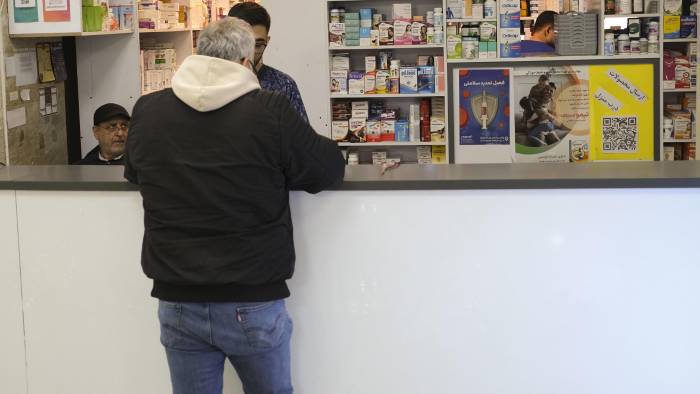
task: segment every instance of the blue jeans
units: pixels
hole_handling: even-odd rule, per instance
[[[253,303],[177,303],[160,301],[158,311],[161,328],[161,341],[166,351],[174,394],[221,394],[223,389],[223,375],[225,359],[229,359],[242,382],[245,394],[287,394],[293,392],[290,371],[290,339],[292,332],[292,322],[288,315],[283,299],[271,302]]]

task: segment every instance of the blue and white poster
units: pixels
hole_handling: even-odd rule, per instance
[[[510,69],[460,69],[459,74],[459,145],[510,145],[510,117]]]

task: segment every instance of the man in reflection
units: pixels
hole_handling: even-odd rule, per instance
[[[95,112],[93,118],[93,133],[98,142],[98,146],[94,148],[81,160],[75,163],[79,165],[123,165],[123,156],[129,128],[130,116],[126,109],[119,105],[112,103],[108,103],[98,108]]]
[[[521,42],[521,55],[524,56],[550,55],[554,53],[555,34],[554,27],[554,19],[557,13],[553,11],[544,11],[543,13],[539,14],[533,27],[531,36],[529,40],[525,40]]]

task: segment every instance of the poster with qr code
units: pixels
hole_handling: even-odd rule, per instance
[[[591,144],[590,149],[591,160],[654,160],[654,144],[655,104],[653,84],[654,73],[652,64],[638,64],[636,65],[603,65],[590,67]]]

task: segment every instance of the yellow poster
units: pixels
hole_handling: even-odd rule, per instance
[[[591,66],[589,71],[590,117],[590,142],[591,160],[597,161],[618,160],[654,160],[654,113],[655,105],[653,84],[654,76],[653,64],[637,64],[635,65],[607,65]]]

